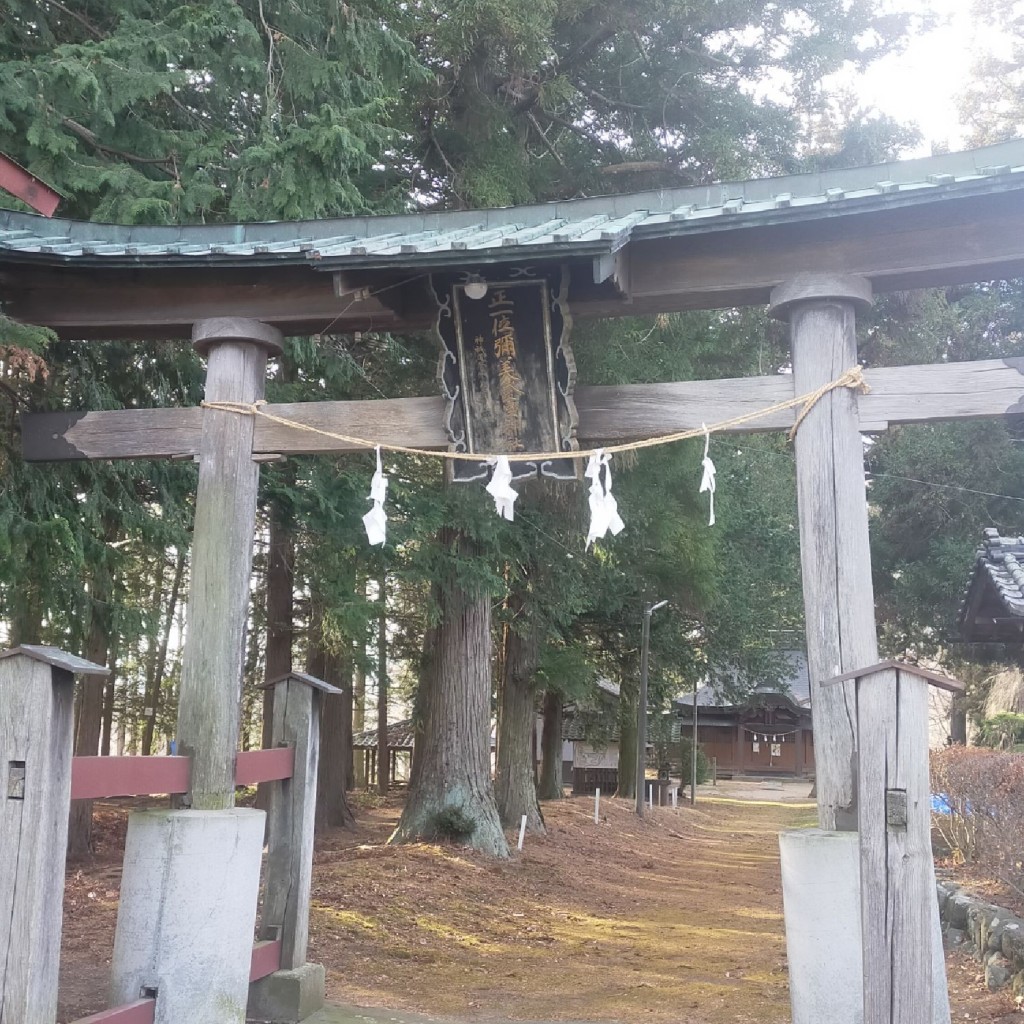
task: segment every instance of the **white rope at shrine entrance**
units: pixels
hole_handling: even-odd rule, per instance
[[[738,427],[765,417],[776,412],[794,408],[801,408],[788,436],[792,441],[806,416],[821,398],[836,389],[845,388],[864,394],[871,391],[859,366],[855,366],[838,377],[815,390],[752,412],[701,427],[593,449],[532,453],[516,453],[504,455],[510,462],[541,461],[569,458],[587,458],[596,454],[610,454],[643,449],[699,437]],[[202,401],[201,406],[209,409],[259,417],[283,426],[325,437],[358,447],[452,460],[479,462],[488,460],[487,454],[428,450],[362,438],[331,431],[276,415],[265,410],[266,402],[244,403]]]
[[[705,439],[700,493],[708,492],[710,501],[709,525],[714,525],[715,468],[707,450],[712,433],[740,427],[786,409],[800,409],[788,437],[793,440],[803,421],[820,399],[834,390],[845,388],[863,394],[871,391],[859,366],[855,366],[815,390],[757,410],[701,427],[593,449],[549,452],[490,455],[479,453],[428,450],[351,436],[296,421],[269,412],[263,407],[268,403],[201,402],[203,408],[262,418],[288,428],[324,437],[357,447],[377,450],[377,467],[370,497],[374,505],[364,519],[370,544],[383,544],[386,516],[382,508],[387,482],[382,470],[379,453],[386,451],[458,461],[488,462],[496,468],[487,489],[494,499],[499,516],[512,520],[516,493],[511,487],[510,462],[536,462],[570,458],[588,458],[585,476],[591,480],[590,501],[592,519],[586,545],[610,532],[615,535],[624,527],[611,492],[610,456],[615,453],[639,450],[700,437]]]

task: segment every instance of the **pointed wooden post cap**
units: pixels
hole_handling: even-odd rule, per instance
[[[342,690],[318,678],[303,672],[291,671],[280,675],[259,685],[258,688],[266,689],[283,682],[294,681],[308,686],[313,689],[327,694],[338,695],[343,694]]]
[[[821,686],[830,686],[857,679],[882,671],[893,669],[916,677],[938,688],[957,693],[965,692],[965,684],[950,677],[922,668],[916,664],[891,660],[886,660],[864,668],[844,673],[822,682]]]
[[[778,319],[787,319],[794,306],[807,302],[830,300],[849,301],[859,313],[865,311],[872,305],[873,293],[871,282],[861,276],[829,273],[800,273],[772,289],[770,297],[769,314]]]
[[[0,660],[20,655],[76,675],[89,676],[109,676],[111,672],[108,668],[70,654],[52,646],[40,645],[22,645],[0,652]]]
[[[210,347],[216,344],[226,342],[242,342],[260,345],[266,349],[271,356],[282,352],[283,336],[280,330],[261,321],[240,317],[214,317],[196,321],[193,326],[192,335],[193,347],[201,354],[206,354]]]

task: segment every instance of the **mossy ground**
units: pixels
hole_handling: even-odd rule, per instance
[[[601,825],[593,824],[591,800],[569,800],[544,806],[549,836],[528,839],[523,853],[501,864],[456,847],[382,845],[397,809],[380,807],[363,818],[361,844],[340,833],[328,837],[317,857],[312,927],[315,956],[328,967],[329,993],[338,1000],[462,1017],[502,1017],[531,1020],[785,1022],[789,1014],[776,836],[780,829],[811,823],[809,810],[791,806],[707,804],[694,810],[657,809],[641,822],[624,802],[605,800]]]

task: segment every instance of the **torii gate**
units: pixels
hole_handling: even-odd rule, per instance
[[[266,362],[283,332],[307,333],[427,327],[436,313],[424,282],[432,272],[531,264],[568,268],[569,300],[574,316],[614,316],[765,303],[791,326],[793,376],[577,389],[581,442],[628,439],[699,427],[814,392],[857,364],[855,317],[879,291],[1024,276],[1024,141],[982,150],[855,170],[491,211],[278,224],[170,228],[103,226],[0,212],[0,294],[8,314],[73,338],[192,337],[208,358],[207,401],[251,403],[262,397]],[[231,807],[241,659],[259,462],[264,455],[356,451],[358,446],[284,425],[281,420],[427,450],[447,447],[440,397],[266,406],[275,421],[206,408],[25,415],[21,432],[28,461],[198,455],[200,463],[187,646],[180,699],[179,738],[193,754],[192,808]],[[796,437],[796,472],[821,828],[850,831],[858,826],[855,676],[878,663],[861,435],[897,423],[1002,415],[1024,409],[1024,377],[1019,359],[866,371],[870,394],[830,390],[809,411]],[[895,930],[884,899],[865,901],[865,933],[887,939],[865,944],[863,978],[868,995],[881,972],[908,976],[921,994],[931,990],[934,933],[919,913],[910,931]],[[899,1024],[949,1019],[942,995],[900,1008]],[[924,907],[932,868],[913,874],[914,889],[895,894],[883,871],[863,881]],[[893,1002],[865,997],[863,1019],[870,1024],[895,1024]],[[788,429],[795,413],[786,409],[742,429]],[[873,693],[873,714],[896,721],[896,700]],[[926,806],[909,809],[926,822]]]

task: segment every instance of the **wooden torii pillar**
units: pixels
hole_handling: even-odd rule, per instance
[[[856,830],[855,693],[852,685],[822,689],[821,681],[878,662],[862,441],[855,393],[842,387],[821,396],[800,424],[795,437],[796,474],[805,619],[815,750],[819,826],[824,829]],[[770,311],[790,324],[794,387],[797,393],[814,392],[857,364],[856,313],[871,306],[871,284],[863,278],[805,273],[773,290]]]
[[[198,449],[199,468],[186,633],[178,716],[178,750],[191,758],[190,788],[178,810],[136,812],[130,815],[112,966],[111,1002],[126,1003],[142,990],[157,992],[154,1024],[245,1024],[265,825],[264,811],[234,807],[235,770],[258,483],[258,465],[253,458],[253,420],[209,407],[202,412]],[[263,398],[268,353],[280,350],[281,332],[256,321],[217,317],[195,323],[194,344],[208,359],[206,394],[207,402],[255,402]]]
[[[932,858],[918,856],[914,887],[904,895],[916,912],[904,913],[895,931],[890,913],[894,893],[887,874],[870,870],[880,856],[885,863],[885,835],[876,831],[876,807],[884,798],[885,784],[860,794],[867,761],[882,755],[881,776],[884,780],[886,727],[894,733],[900,707],[896,687],[871,691],[871,700],[858,702],[858,677],[870,673],[878,660],[863,449],[856,394],[840,387],[822,393],[797,426],[795,449],[805,623],[816,762],[816,785],[819,825],[823,831],[860,831],[860,922],[836,922],[836,926],[861,928],[864,1024],[944,1024],[950,1017],[943,959],[933,954],[941,947]],[[856,313],[871,306],[871,282],[859,277],[828,274],[802,274],[773,290],[771,314],[789,321],[795,391],[812,394],[857,365]],[[904,758],[918,760],[906,770],[927,780],[927,711],[919,723],[900,722]],[[883,736],[881,748],[859,749],[865,738]],[[919,995],[917,1001],[897,998],[909,992]],[[924,743],[918,742],[918,729],[924,729]]]
[[[192,757],[191,788],[187,803],[194,809],[220,809],[234,806],[235,758],[238,743],[241,689],[255,527],[259,465],[253,458],[254,420],[216,409],[203,409],[199,451],[199,471],[191,562],[186,641],[183,657],[178,714],[179,753]],[[192,338],[196,349],[207,357],[206,402],[254,402],[264,398],[268,354],[281,352],[281,331],[257,321],[234,318],[214,318],[196,322]]]

